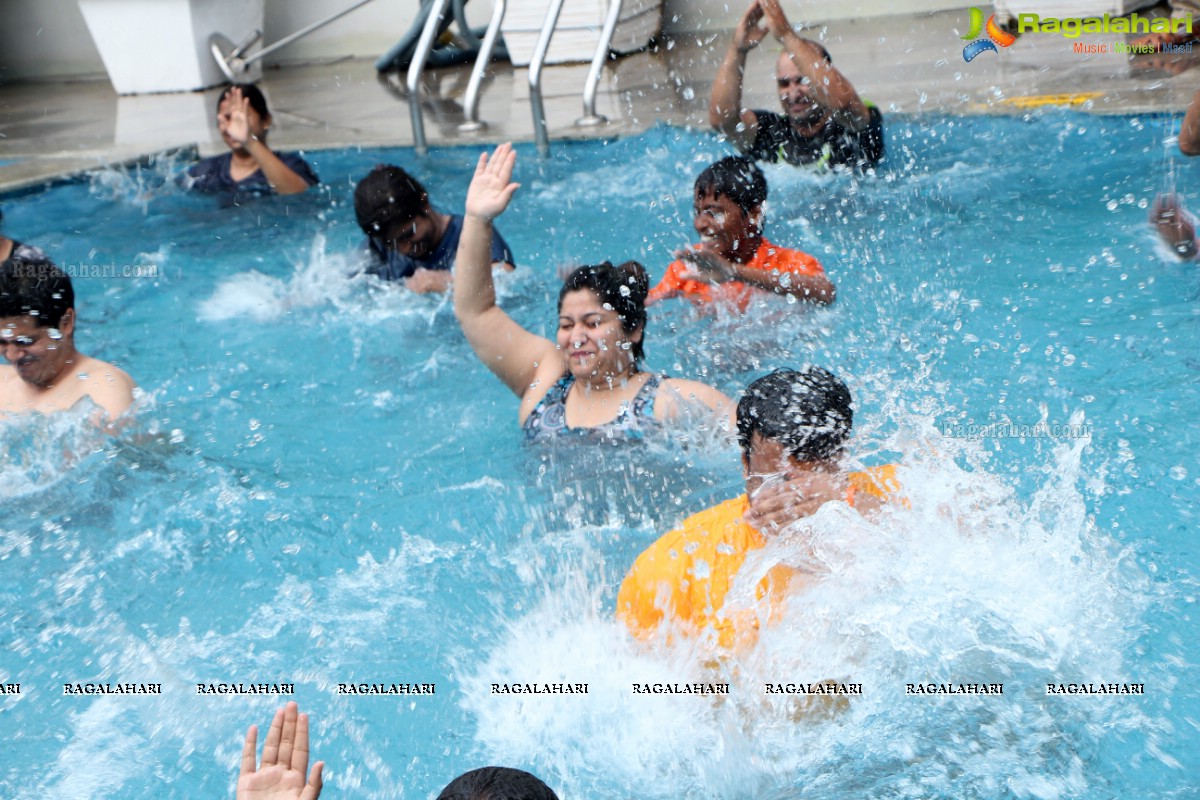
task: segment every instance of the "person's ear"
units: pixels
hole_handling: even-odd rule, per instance
[[[75,324],[75,309],[69,308],[63,314],[56,328],[61,334],[64,339],[69,338],[73,335]]]
[[[748,225],[757,232],[761,233],[764,226],[765,214],[762,203],[751,208],[747,214]]]

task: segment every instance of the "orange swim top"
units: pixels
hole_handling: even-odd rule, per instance
[[[695,303],[725,302],[744,312],[755,293],[761,290],[739,281],[732,281],[722,284],[715,284],[683,278],[689,269],[683,260],[676,260],[670,264],[663,278],[648,294],[648,300],[653,302],[682,295]],[[824,275],[824,270],[816,258],[804,252],[774,245],[764,238],[753,258],[746,266],[755,269],[805,275]]]
[[[616,614],[639,638],[649,638],[669,614],[685,635],[700,635],[712,630],[720,647],[728,650],[755,640],[761,616],[769,621],[778,617],[790,583],[798,578],[797,571],[783,564],[772,567],[754,589],[756,601],[766,600],[765,607],[745,609],[727,617],[722,611],[725,599],[749,553],[766,545],[766,537],[742,520],[748,509],[748,497],[744,494],[689,517],[678,528],[662,536],[639,556],[619,589]],[[898,491],[894,464],[850,473],[846,499],[850,505],[862,493],[885,499]]]

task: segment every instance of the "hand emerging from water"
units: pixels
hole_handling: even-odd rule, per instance
[[[252,725],[246,734],[237,786],[237,800],[317,800],[321,792],[323,763],[318,761],[305,779],[309,756],[308,716],[298,713],[297,703],[289,702],[275,714],[264,744],[261,763],[256,770],[257,727]]]
[[[693,280],[711,284],[721,284],[737,279],[736,266],[732,262],[710,249],[700,247],[680,250],[674,253],[675,257],[685,262],[687,269],[681,276],[688,280]]]
[[[846,499],[847,481],[841,473],[813,470],[785,473],[765,482],[749,496],[750,509],[744,521],[759,531],[776,532],[798,520],[814,514],[824,503]]]
[[[405,285],[411,292],[422,293],[444,292],[450,290],[452,283],[452,273],[446,270],[432,270],[424,268],[417,268],[413,274],[405,280]]]
[[[1191,259],[1196,257],[1198,252],[1195,227],[1190,216],[1183,208],[1177,197],[1173,193],[1156,197],[1151,211],[1150,220],[1156,227],[1161,239],[1182,259]]]
[[[516,154],[509,142],[497,147],[490,159],[485,152],[481,155],[467,193],[465,209],[467,215],[490,221],[504,212],[519,184],[511,181],[516,158]]]

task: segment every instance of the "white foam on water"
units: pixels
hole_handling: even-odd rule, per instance
[[[611,591],[588,560],[561,562],[535,610],[504,623],[501,639],[478,667],[460,676],[465,708],[477,721],[476,740],[486,759],[502,762],[532,759],[566,796],[679,797],[990,797],[1009,792],[1020,797],[1053,798],[1086,794],[1092,774],[1085,761],[1113,731],[1133,731],[1145,722],[1136,699],[1077,702],[1046,697],[1047,682],[1140,682],[1136,667],[1126,661],[1148,600],[1144,578],[1116,546],[1096,530],[1087,511],[1080,462],[1086,439],[1055,447],[1046,460],[1041,489],[1024,502],[1002,481],[982,468],[978,442],[940,438],[927,421],[909,418],[882,448],[907,451],[899,477],[909,509],[895,503],[870,520],[840,503],[830,504],[747,558],[726,607],[752,603],[756,581],[774,564],[788,564],[816,574],[814,586],[789,598],[781,621],[763,627],[757,644],[716,665],[691,641],[642,646],[611,619]],[[865,691],[839,713],[800,713],[792,697],[765,694],[765,683],[809,683],[829,679],[861,683]],[[732,696],[722,701],[695,697],[633,695],[631,683],[729,682]],[[905,695],[906,683],[1005,683],[1004,696],[934,697]],[[492,695],[492,682],[588,682],[588,695]]]

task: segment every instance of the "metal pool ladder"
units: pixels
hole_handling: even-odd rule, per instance
[[[450,0],[436,0],[423,30],[407,74],[407,85],[415,148],[418,154],[423,155],[428,151],[420,102],[420,79],[433,46],[437,30]],[[552,36],[557,25],[564,0],[551,0],[528,70],[531,109],[538,153],[544,156],[549,153],[549,141],[541,85],[542,72]],[[462,132],[477,131],[487,126],[478,116],[479,88],[492,55],[507,6],[506,0],[495,0],[493,12],[470,78],[464,105],[466,121],[457,128]],[[607,118],[595,112],[597,86],[604,63],[609,57],[611,43],[624,0],[610,0],[609,10],[583,88],[583,115],[574,123],[583,128],[607,123]]]

